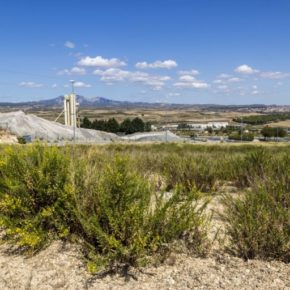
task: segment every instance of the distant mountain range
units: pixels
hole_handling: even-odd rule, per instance
[[[81,107],[127,107],[142,106],[140,107],[146,106],[150,107],[161,106],[171,106],[171,104],[161,103],[155,103],[137,102],[121,101],[113,100],[102,97],[87,98],[81,95],[77,95],[77,101]],[[64,96],[60,96],[55,98],[46,100],[33,101],[27,102],[0,102],[0,106],[13,107],[18,107],[22,106],[27,107],[27,106],[34,107],[63,107],[63,102]],[[181,105],[176,105],[179,106]]]
[[[103,107],[124,107],[122,108],[131,107],[160,108],[195,108],[201,110],[251,110],[256,111],[260,110],[263,111],[270,107],[273,108],[277,107],[274,105],[269,106],[261,104],[241,105],[227,105],[205,104],[181,104],[159,103],[135,102],[113,100],[102,97],[87,98],[81,95],[77,95],[77,101],[81,107],[88,107],[92,108]],[[59,108],[63,107],[63,95],[55,98],[46,100],[13,103],[9,102],[0,102],[0,107],[6,107],[17,108],[21,107],[40,108]]]

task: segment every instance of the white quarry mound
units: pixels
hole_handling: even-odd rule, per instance
[[[133,134],[122,137],[122,139],[130,141],[135,141],[144,142],[148,141],[148,142],[152,141],[153,143],[154,141],[161,142],[176,142],[184,140],[170,131],[162,131],[160,132],[155,132],[137,133]]]
[[[18,112],[0,113],[0,128],[8,131],[17,136],[31,136],[32,140],[37,139],[45,140],[49,142],[65,141],[69,141],[73,140],[73,128],[56,122],[49,121],[34,115],[27,115],[21,111],[16,111]],[[76,141],[81,142],[94,142],[105,143],[121,139],[117,135],[110,133],[99,131],[80,128],[76,128]]]

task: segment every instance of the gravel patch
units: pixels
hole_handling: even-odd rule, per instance
[[[256,260],[247,261],[224,254],[218,254],[205,258],[197,258],[182,254],[173,254],[160,267],[148,267],[138,271],[133,269],[131,273],[133,278],[128,279],[119,275],[108,275],[102,278],[93,277],[87,272],[79,251],[76,246],[59,242],[55,242],[44,250],[32,257],[27,258],[22,255],[7,253],[7,246],[3,245],[0,248],[0,290],[16,289],[20,290],[59,289],[119,289],[129,290],[138,289],[169,289],[283,289],[290,289],[290,265],[276,261],[268,262]]]

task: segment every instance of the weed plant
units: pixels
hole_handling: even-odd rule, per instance
[[[71,208],[73,204],[72,190],[71,186],[69,169],[70,165],[69,158],[63,152],[61,155],[56,147],[49,147],[38,145],[18,148],[20,147],[9,147],[1,153],[0,160],[0,225],[6,229],[6,239],[15,241],[22,248],[34,251],[42,247],[52,239],[57,237],[64,238],[69,235],[73,218]]]
[[[166,254],[165,247],[169,251],[169,245],[174,241],[183,238],[190,234],[191,244],[197,254],[202,253],[206,244],[206,218],[203,212],[206,206],[198,206],[199,194],[196,190],[186,191],[180,186],[175,189],[167,200],[163,193],[152,192],[152,187],[133,169],[128,157],[117,157],[103,169],[101,175],[95,185],[84,194],[83,181],[76,185],[77,191],[77,214],[82,226],[86,248],[85,253],[89,261],[89,267],[91,271],[95,271],[101,266],[117,267],[121,265],[126,266],[136,266],[143,265],[149,261],[151,256],[158,255],[162,252]],[[95,179],[89,176],[85,179]]]

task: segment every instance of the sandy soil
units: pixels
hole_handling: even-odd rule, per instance
[[[30,258],[25,258],[24,256],[7,253],[7,248],[4,246],[0,247],[0,290],[6,290],[15,289],[19,290],[60,289],[125,289],[147,289],[169,289],[266,289],[290,289],[290,265],[279,262],[266,262],[254,260],[246,261],[223,254],[219,254],[213,255],[207,258],[195,258],[183,254],[170,256],[165,263],[157,268],[153,267],[149,267],[142,270],[142,272],[134,270],[131,272],[132,276],[127,279],[122,275],[107,276],[100,278],[91,276],[87,273],[80,254],[75,246],[67,245],[66,246],[59,242],[55,242],[49,247],[38,254]]]

